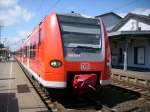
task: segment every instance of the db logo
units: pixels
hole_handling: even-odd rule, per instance
[[[83,71],[91,69],[90,68],[90,64],[88,63],[81,63],[80,65],[80,69]]]

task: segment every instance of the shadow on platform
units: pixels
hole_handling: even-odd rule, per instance
[[[18,101],[16,97],[15,93],[0,93],[0,112],[19,112]]]
[[[29,85],[23,84],[19,85],[17,85],[17,89],[18,93],[26,93],[31,92],[28,86]]]

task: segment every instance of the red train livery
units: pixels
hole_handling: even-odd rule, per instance
[[[93,87],[95,88],[100,85],[101,86],[110,84],[111,67],[110,62],[110,53],[108,39],[106,31],[103,23],[101,19],[91,18],[87,18],[79,15],[63,14],[50,13],[49,15],[45,17],[23,43],[19,50],[17,52],[16,58],[21,64],[24,68],[28,70],[33,77],[44,87],[49,88],[72,88],[76,91],[80,92],[89,90],[88,87]]]

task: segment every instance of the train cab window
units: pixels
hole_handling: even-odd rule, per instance
[[[97,19],[91,18],[87,18],[80,16],[61,15],[60,15],[58,15],[58,18],[60,26],[60,30],[62,35],[62,39],[64,50],[65,59],[70,60],[78,60],[87,61],[93,59],[93,61],[98,60],[102,57],[102,38],[100,25],[100,21]]]
[[[62,38],[65,46],[71,45],[74,44],[73,46],[77,46],[78,45],[84,47],[88,47],[86,46],[93,48],[97,48],[95,49],[101,48],[101,32],[100,28],[99,21],[98,19],[87,18],[79,17],[72,17],[59,15],[58,18],[59,16],[60,27],[62,35]]]

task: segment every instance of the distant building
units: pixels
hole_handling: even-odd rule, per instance
[[[116,18],[114,13],[112,19],[112,12],[111,14],[110,12],[109,17],[107,13],[105,18],[105,14],[101,16],[103,16],[103,18],[102,18],[106,26],[106,28],[109,33],[108,33],[110,44],[111,51],[112,57],[112,66],[115,67],[121,67],[125,70],[127,70],[127,68],[146,69],[150,70],[150,16],[146,16],[137,14],[130,13],[128,14],[117,23],[115,18]],[[111,24],[108,22],[110,19],[112,24],[114,20],[116,24],[108,27],[107,24]],[[106,20],[104,19],[107,18]]]
[[[4,44],[0,43],[0,48],[4,48]]]
[[[8,55],[8,49],[4,46],[5,45],[0,43],[0,63],[2,60],[6,60],[6,59]]]
[[[106,13],[101,15],[95,16],[97,17],[101,17],[106,27],[106,30],[109,32],[112,30],[114,26],[120,22],[122,18],[118,15],[112,12],[108,12],[110,13]]]

